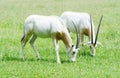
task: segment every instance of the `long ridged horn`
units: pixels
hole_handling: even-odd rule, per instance
[[[91,30],[91,44],[93,44],[93,28],[91,15],[90,14],[90,18]]]
[[[77,28],[74,22],[72,21],[73,24],[75,28],[76,34],[76,39],[77,37],[76,42],[76,50],[78,48],[79,44],[79,37]]]
[[[101,23],[103,16],[102,14],[100,21],[99,22],[99,23],[96,35],[94,46],[96,45],[98,36]]]

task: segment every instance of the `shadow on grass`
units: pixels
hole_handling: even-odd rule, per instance
[[[2,61],[20,61],[20,58],[14,57],[4,57],[3,56]]]
[[[44,63],[44,62],[53,63],[57,63],[56,58],[46,58],[44,57],[39,60],[36,60],[36,58],[32,58],[28,57],[30,58],[25,58],[25,60],[23,61],[21,61],[20,57],[15,57],[6,55],[2,57],[1,60],[2,61],[14,61],[23,62],[27,61],[34,62],[36,61]],[[91,57],[90,52],[89,51],[85,51],[81,50],[83,51],[79,51],[77,55],[77,58],[76,59],[80,58],[81,56],[84,57]],[[68,56],[68,59],[65,59],[61,58],[61,62],[62,64],[65,63],[73,63],[71,62],[70,61]],[[61,53],[60,55],[62,55]]]
[[[62,65],[64,63],[73,63],[69,61],[71,60],[63,60],[61,61]]]
[[[25,58],[25,60],[24,61],[20,61],[22,60],[18,57],[5,57],[5,56],[0,60],[3,61],[12,61],[25,62],[26,61],[33,62],[37,61],[43,63],[43,62],[52,63],[57,63],[56,60],[57,59],[52,59],[48,58],[50,59],[44,58],[39,59],[41,60],[37,60],[34,58]],[[70,63],[70,61],[68,60],[61,60],[61,63]]]
[[[14,56],[16,57],[12,56],[4,55],[1,59],[1,61],[23,61],[19,58],[21,57],[18,57]],[[24,58],[26,59],[22,62],[27,61],[35,61],[37,59],[31,58],[32,59],[28,59]]]
[[[83,56],[84,56],[87,57],[85,56],[89,57],[90,56],[91,58],[90,51],[87,51],[83,50],[78,52],[78,57]]]
[[[42,62],[53,63],[57,63],[56,59],[50,59],[44,58],[43,60],[43,58],[39,60]],[[61,59],[61,63],[63,64],[64,63],[70,63],[70,61],[69,60],[65,60]]]

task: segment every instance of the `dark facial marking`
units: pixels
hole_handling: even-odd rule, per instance
[[[75,53],[76,52],[73,52],[73,56]]]

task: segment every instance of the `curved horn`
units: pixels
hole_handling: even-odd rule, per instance
[[[74,22],[72,21],[73,24],[75,28],[77,40],[76,38],[76,50],[78,48],[79,44],[79,37],[77,28]]]
[[[90,18],[91,30],[91,44],[93,44],[93,31],[92,20],[91,16],[90,14]]]
[[[99,22],[99,23],[96,35],[95,41],[94,45],[96,45],[98,36],[101,23],[103,16],[102,14],[100,21]]]

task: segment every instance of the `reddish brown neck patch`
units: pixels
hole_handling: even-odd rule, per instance
[[[89,29],[85,28],[87,29],[83,29],[82,32],[82,34],[84,34],[88,36],[90,35],[90,33]]]
[[[66,48],[70,48],[71,46],[71,42],[68,36],[63,32],[60,32],[56,33],[56,39],[61,40],[62,40],[66,47]]]

